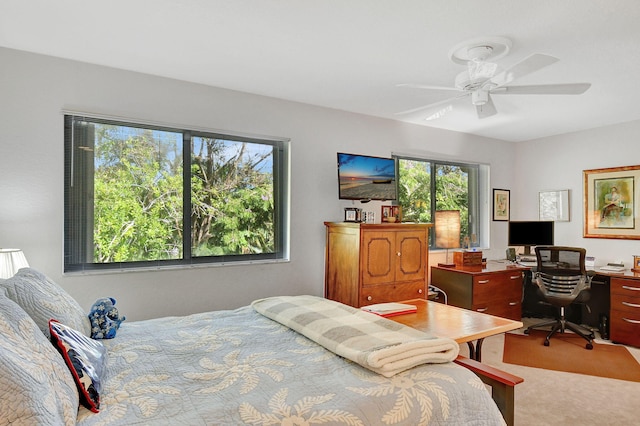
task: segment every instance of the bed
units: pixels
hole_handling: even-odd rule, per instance
[[[375,371],[356,357],[348,360],[350,350],[341,341],[335,349],[302,330],[297,331],[267,312],[276,305],[261,308],[257,303],[237,309],[122,323],[115,338],[98,341],[104,350],[99,373],[99,408],[92,411],[84,404],[68,367],[50,341],[52,330],[49,322],[51,318],[86,336],[91,331],[84,311],[62,288],[35,270],[25,267],[14,277],[0,282],[0,360],[3,366],[0,376],[0,422],[20,424],[67,425],[275,425],[284,424],[369,425],[437,425],[442,424],[503,425],[504,419],[483,382],[467,368],[436,358],[397,369]],[[380,318],[399,327],[405,326]],[[303,299],[301,306],[313,299]]]

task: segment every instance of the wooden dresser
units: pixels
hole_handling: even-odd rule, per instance
[[[640,347],[640,280],[620,277],[612,276],[610,280],[610,339],[614,342]]]
[[[431,224],[408,224],[398,223],[380,224],[344,223],[325,222],[326,230],[325,275],[325,297],[343,303],[356,307],[379,303],[420,298],[425,298],[427,293],[428,233]]]
[[[457,268],[431,267],[431,283],[441,289],[447,294],[448,304],[492,315],[519,321],[521,320],[522,306],[523,272],[526,268],[508,267],[505,263],[489,262],[486,267],[463,267]]]

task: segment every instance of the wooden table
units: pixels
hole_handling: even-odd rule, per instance
[[[451,338],[458,343],[467,343],[471,358],[477,361],[481,361],[481,351],[484,338],[514,330],[523,327],[522,322],[499,317],[422,299],[413,299],[401,302],[417,306],[417,312],[389,317],[390,319],[435,336]]]
[[[401,302],[417,306],[417,312],[389,317],[390,319],[433,335],[441,337],[448,337],[459,343],[467,343],[472,360],[459,356],[455,362],[475,372],[482,381],[492,387],[492,397],[500,410],[508,426],[513,426],[515,421],[514,388],[524,379],[501,371],[480,363],[483,338],[517,329],[523,326],[522,322],[499,317],[422,299],[413,299]]]

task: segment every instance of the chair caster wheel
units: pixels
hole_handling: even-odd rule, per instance
[[[545,340],[544,342],[544,346],[549,346],[550,344],[549,340]]]
[[[523,333],[526,335],[529,335],[530,330],[529,329],[525,329]]]
[[[586,349],[591,350],[593,349],[593,345],[591,343],[587,343],[586,345]]]

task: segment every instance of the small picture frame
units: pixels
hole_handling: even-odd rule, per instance
[[[357,208],[347,207],[348,208],[344,208],[344,221],[347,222],[360,222],[361,220],[361,209]]]
[[[640,255],[633,255],[634,260],[632,269],[631,270],[631,271],[636,273],[640,273]]]
[[[388,205],[390,206],[382,206],[381,219],[382,222],[392,223],[395,222],[401,222],[402,219],[401,214],[401,206],[394,206]]]
[[[510,190],[502,189],[493,189],[493,221],[510,221]]]

